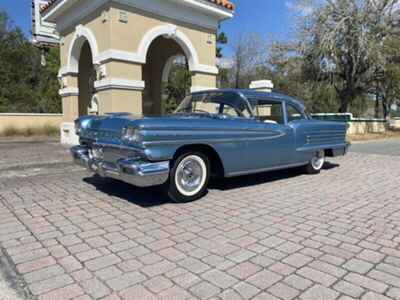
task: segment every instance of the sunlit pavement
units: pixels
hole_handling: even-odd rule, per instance
[[[375,141],[367,142],[355,143],[352,145],[352,149],[351,151],[360,153],[385,155],[400,156],[400,139],[388,139],[390,140],[380,141]]]
[[[212,181],[209,194],[205,198],[193,203],[180,205],[170,203],[159,188],[139,189],[119,182],[92,177],[71,163],[66,149],[53,142],[36,144],[0,143],[0,153],[9,153],[0,159],[0,243],[32,296],[41,299],[293,299],[400,299],[400,159],[393,156],[400,142],[394,142],[394,148],[386,153],[380,149],[390,149],[381,142],[372,146],[381,150],[366,151],[364,144],[355,145],[347,157],[330,159],[320,175],[307,176],[297,169],[226,180]]]

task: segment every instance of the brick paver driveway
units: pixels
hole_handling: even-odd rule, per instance
[[[30,151],[22,144],[0,144],[0,152],[10,148],[12,152],[0,167],[0,243],[9,260],[28,287],[28,296],[43,299],[293,299],[400,299],[400,160],[398,156],[352,153],[343,158],[332,159],[319,176],[307,176],[296,170],[269,173],[230,180],[214,182],[208,195],[202,200],[189,204],[170,204],[158,188],[140,190],[122,183],[95,178],[66,162],[65,150],[55,144],[29,145]],[[18,162],[18,156],[23,154],[24,162],[35,156],[36,164],[24,167],[8,166],[7,161]],[[47,155],[37,155],[36,151],[46,151]],[[53,164],[42,165],[48,158]]]

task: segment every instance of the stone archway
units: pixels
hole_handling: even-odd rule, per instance
[[[95,60],[98,55],[98,45],[95,37],[92,31],[88,28],[79,24],[76,28],[66,53],[68,54],[64,61],[64,65],[60,70],[58,75],[61,87],[60,94],[63,98],[63,106],[64,118],[68,120],[74,119],[80,116],[89,114],[91,111],[91,99],[95,92],[94,85],[97,76],[95,66]]]
[[[92,53],[91,48],[88,42],[84,42],[84,44],[82,45],[78,63],[78,89],[79,93],[78,98],[79,112],[79,116],[88,115],[91,111],[91,107],[92,99],[95,93],[94,84],[96,77],[96,72],[93,63],[93,57]]]
[[[79,62],[83,45],[86,43],[89,45],[92,57],[92,61],[94,64],[94,58],[96,58],[99,53],[97,41],[92,31],[88,28],[79,24],[75,29],[75,31],[68,53],[68,58],[67,63],[66,70],[62,70],[66,73],[78,73],[79,69]]]
[[[173,65],[177,57],[183,57],[185,61],[188,61],[190,66],[191,54],[187,55],[185,50],[175,40],[164,35],[165,36],[159,36],[153,40],[151,44],[149,45],[146,57],[146,63],[142,67],[142,77],[145,82],[145,88],[143,92],[143,114],[148,116],[157,115],[162,115],[166,113],[165,109],[165,105],[163,105],[163,90],[165,87],[166,82],[168,82],[168,76]]]
[[[78,141],[74,134],[74,120],[81,115],[92,114],[103,114],[115,112],[127,112],[137,115],[159,115],[164,113],[161,91],[167,74],[174,74],[176,58],[170,58],[178,55],[186,57],[185,63],[180,65],[184,70],[191,85],[190,91],[198,91],[215,88],[218,71],[216,64],[216,36],[219,23],[226,19],[232,18],[234,14],[234,6],[227,0],[223,2],[210,0],[191,0],[184,4],[174,0],[119,1],[103,0],[100,4],[95,1],[50,1],[40,12],[41,20],[53,23],[60,37],[61,65],[59,76],[63,109],[62,141],[69,143]]]
[[[86,115],[90,113],[91,107],[91,100],[95,92],[94,87],[94,83],[96,79],[96,73],[94,65],[94,61],[98,54],[98,48],[97,41],[92,31],[88,28],[79,24],[75,29],[75,33],[68,52],[67,70],[65,72],[72,74],[76,74],[77,78],[78,111],[77,109],[78,116]]]

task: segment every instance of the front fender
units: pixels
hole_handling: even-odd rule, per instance
[[[246,160],[241,159],[245,150],[246,145],[246,141],[224,141],[211,143],[203,141],[194,141],[190,142],[189,141],[176,144],[168,144],[146,147],[144,152],[148,160],[156,162],[161,161],[172,160],[177,152],[180,148],[189,146],[202,148],[201,147],[205,146],[215,151],[221,161],[223,169],[226,174],[237,172],[244,169],[246,166]]]

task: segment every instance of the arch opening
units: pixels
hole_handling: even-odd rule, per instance
[[[94,83],[96,78],[96,72],[93,63],[93,56],[91,48],[88,41],[84,41],[82,46],[80,50],[78,62],[78,87],[79,91],[78,102],[79,109],[78,110],[79,116],[87,115],[92,113],[92,98],[94,97],[95,93]]]
[[[145,88],[143,92],[143,114],[146,116],[159,116],[171,113],[190,90],[191,82],[191,74],[188,67],[190,63],[184,50],[174,39],[167,38],[163,36],[159,36],[150,44],[146,57],[146,63],[142,68],[142,77],[145,82]]]

